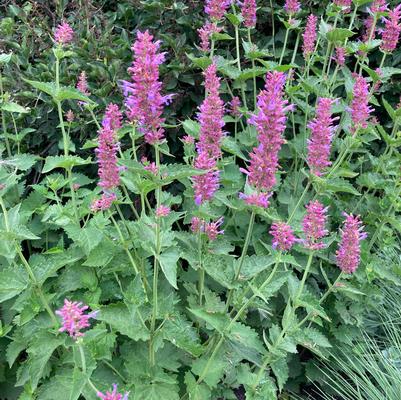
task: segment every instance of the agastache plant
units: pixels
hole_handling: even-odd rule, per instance
[[[62,22],[64,23],[59,24],[56,29],[54,34],[54,38],[55,42],[59,45],[66,45],[72,42],[74,36],[74,32],[70,25],[66,22]]]
[[[123,395],[117,392],[117,385],[115,384],[113,384],[113,388],[112,392],[108,392],[108,391],[104,394],[100,392],[97,393],[97,397],[98,397],[102,400],[128,400],[129,393],[126,393]]]
[[[206,0],[205,2],[205,6],[204,10],[207,15],[211,18],[216,20],[220,20],[224,15],[231,4],[232,0]]]
[[[241,4],[241,13],[244,20],[244,23],[245,27],[250,28],[254,28],[256,24],[257,19],[256,12],[257,9],[256,4],[256,0],[243,0]]]
[[[206,70],[204,74],[205,78],[205,83],[206,97],[199,110],[198,118],[200,125],[200,131],[199,140],[196,144],[196,149],[198,154],[194,164],[197,169],[206,171],[205,174],[193,177],[195,195],[195,202],[198,206],[205,201],[211,199],[219,186],[219,172],[217,168],[217,162],[221,155],[221,141],[223,137],[223,131],[224,123],[223,119],[224,113],[224,104],[219,95],[220,80],[217,76],[217,68],[215,64],[211,64]]]
[[[370,95],[369,90],[369,85],[366,79],[361,76],[357,76],[354,86],[353,91],[353,97],[352,102],[350,107],[353,126],[354,131],[360,128],[367,128],[368,124],[369,117],[373,110],[369,105],[369,99]]]
[[[391,53],[396,49],[399,39],[401,31],[401,4],[389,11],[388,16],[385,20],[385,26],[382,35],[382,43],[380,47],[383,52]]]
[[[168,104],[172,95],[161,95],[162,84],[159,80],[159,66],[165,61],[165,53],[160,53],[159,49],[162,42],[153,40],[153,36],[147,31],[137,33],[137,39],[132,46],[132,50],[134,54],[134,60],[132,66],[127,70],[131,75],[131,82],[123,81],[123,90],[125,98],[126,114],[129,120],[136,123],[140,132],[144,134],[145,141],[150,144],[155,144],[160,142],[164,137],[164,129],[162,125],[164,121],[162,115],[165,104]]]
[[[303,34],[303,54],[305,58],[306,59],[314,52],[317,35],[316,28],[317,30],[317,17],[312,14],[308,16],[305,30]]]

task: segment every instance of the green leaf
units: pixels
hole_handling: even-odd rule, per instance
[[[44,82],[28,80],[23,78],[23,80],[35,88],[48,94],[53,97],[56,97],[57,93],[57,89],[55,83],[53,82]]]
[[[29,111],[30,110],[14,102],[7,102],[2,104],[1,109],[12,113],[28,113]]]
[[[342,28],[337,28],[330,30],[326,35],[327,39],[332,42],[341,43],[342,43],[347,39],[353,36],[355,33],[348,29]]]
[[[243,82],[252,78],[255,76],[257,77],[258,76],[265,75],[268,70],[267,68],[263,67],[254,67],[256,68],[249,69],[245,69],[240,73],[238,77],[236,77],[236,81]]]
[[[64,227],[64,229],[71,240],[72,240],[82,248],[86,255],[89,255],[94,248],[100,243],[103,237],[102,232],[98,229],[94,227],[90,226],[83,228],[77,225],[70,224]]]
[[[190,371],[187,371],[184,380],[187,388],[187,392],[189,397],[189,400],[210,400],[211,398],[211,392],[209,388],[203,383],[198,384],[197,385],[196,380]]]
[[[71,155],[67,156],[48,156],[42,169],[42,173],[47,173],[54,169],[59,168],[68,169],[77,166],[86,165],[91,163],[90,157],[85,160],[77,156]]]
[[[203,380],[210,388],[215,388],[223,377],[225,372],[227,368],[227,362],[224,357],[222,350],[220,350],[215,357],[214,362],[210,364],[208,369],[206,375]],[[209,359],[209,355],[195,360],[192,366],[192,372],[197,375],[200,376],[204,371]]]
[[[326,321],[331,322],[331,320],[326,313],[323,307],[319,304],[319,299],[315,297],[310,293],[306,291],[302,295],[298,302],[299,306],[306,308],[306,309],[308,313],[312,313],[312,316],[319,316],[326,320]]]
[[[19,170],[26,171],[32,167],[35,164],[38,157],[32,154],[25,153],[25,154],[14,155],[12,158],[7,158],[9,159],[4,160],[4,163],[12,166]]]
[[[172,384],[161,382],[143,383],[139,382],[135,386],[135,400],[178,400],[180,399],[177,386]]]
[[[247,157],[242,152],[240,147],[233,137],[226,136],[223,140],[221,146],[223,150],[231,154],[235,155],[243,160],[247,161]]]
[[[1,54],[0,55],[0,65],[8,64],[11,60],[12,57],[12,53],[7,54],[3,53]]]
[[[47,364],[49,360],[56,348],[63,344],[65,339],[64,335],[55,336],[47,332],[43,332],[34,336],[27,350],[28,356],[27,362],[20,367],[25,370],[25,374],[20,375],[16,385],[21,386],[29,380],[32,390],[35,390],[40,380],[45,373]]]
[[[297,342],[303,346],[308,348],[312,350],[317,346],[327,348],[332,347],[325,335],[315,328],[309,327],[304,327],[303,329],[298,331],[295,336],[296,336]]]
[[[177,284],[177,262],[180,257],[180,250],[176,247],[171,247],[166,250],[159,256],[159,260],[161,268],[166,278],[171,285],[176,289],[178,289]]]
[[[212,62],[210,58],[210,57],[203,56],[205,57],[196,57],[192,54],[187,54],[187,57],[191,60],[194,65],[203,70],[205,70]]]
[[[246,325],[237,322],[233,324],[228,335],[229,339],[242,345],[246,347],[254,349],[260,353],[264,353],[264,348],[263,344],[259,338],[259,336],[255,330]]]
[[[268,268],[275,263],[275,258],[271,256],[263,256],[254,255],[250,256],[246,256],[244,259],[243,264],[241,271],[240,278],[242,280],[248,280],[252,278]]]
[[[197,122],[190,119],[186,119],[182,124],[185,132],[186,133],[191,136],[192,136],[197,139],[199,137],[200,129],[200,124]]]
[[[141,340],[145,341],[149,339],[149,331],[141,322],[136,310],[132,309],[131,310],[123,303],[115,303],[102,307],[96,319],[103,321],[122,334],[136,341]]]
[[[335,193],[340,192],[349,193],[358,196],[362,195],[352,186],[352,184],[345,180],[341,178],[332,178],[324,182],[324,188],[329,191]]]
[[[226,17],[234,26],[238,26],[240,25],[242,20],[242,16],[241,15],[231,14],[233,13],[228,13],[227,12]]]
[[[225,33],[221,33],[215,32],[216,33],[212,33],[211,37],[213,41],[218,41],[233,40],[234,38],[229,35]]]
[[[226,314],[222,313],[210,313],[203,309],[199,308],[195,309],[189,309],[189,311],[197,317],[203,320],[209,325],[219,332],[219,333],[223,334],[224,330],[228,325],[230,321],[229,317]]]
[[[28,285],[26,274],[23,269],[18,268],[14,267],[12,268],[8,268],[0,271],[0,302],[3,302],[16,296],[22,292]]]
[[[274,374],[276,377],[280,393],[281,392],[283,388],[289,377],[289,369],[287,361],[288,360],[284,357],[276,361],[271,364],[272,370]]]
[[[224,255],[206,254],[203,260],[203,266],[207,274],[211,276],[214,280],[223,286],[229,289],[234,288],[233,282],[234,276],[234,267],[235,257]]]
[[[73,87],[61,87],[57,94],[55,98],[56,101],[73,100],[79,100],[88,103],[94,103],[89,97],[83,94],[80,91]]]
[[[202,353],[203,349],[200,343],[200,340],[196,330],[188,320],[182,315],[178,314],[170,317],[165,323],[163,329],[163,334],[165,339],[169,341],[174,345],[179,348],[186,351],[196,357],[197,357]]]

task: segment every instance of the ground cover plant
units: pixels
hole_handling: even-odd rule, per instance
[[[285,399],[289,393],[302,393],[317,360],[338,360],[337,349],[352,348],[368,315],[387,299],[383,286],[398,287],[401,283],[399,252],[401,105],[399,93],[401,6],[395,2],[355,0],[320,3],[294,1],[274,2],[210,0],[195,2],[147,2],[132,4],[58,3],[43,14],[42,3],[7,4],[0,28],[5,38],[0,56],[1,131],[0,194],[0,252],[1,352],[0,397],[25,400],[82,399]]]

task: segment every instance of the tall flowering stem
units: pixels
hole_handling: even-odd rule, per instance
[[[401,4],[395,8],[389,11],[387,20],[385,18],[385,26],[382,35],[382,43],[380,47],[381,50],[386,53],[391,53],[396,49],[399,38],[401,31],[401,22],[400,24],[401,16]]]
[[[233,0],[206,0],[205,5],[205,12],[211,19],[218,20],[222,19],[228,8],[231,4]]]
[[[275,71],[267,73],[266,80],[265,89],[260,92],[257,101],[258,109],[257,113],[251,116],[249,122],[255,126],[258,134],[258,140],[259,144],[253,149],[250,155],[250,162],[248,168],[242,170],[248,177],[249,183],[255,187],[258,191],[270,192],[277,181],[275,175],[278,168],[278,154],[284,141],[283,135],[286,125],[286,112],[292,108],[284,98],[284,87],[286,80],[285,73]]]
[[[199,109],[198,118],[200,125],[200,133],[199,140],[196,145],[196,149],[198,154],[195,163],[195,168],[206,171],[203,175],[194,176],[193,179],[195,195],[195,203],[199,205],[208,200],[212,199],[219,186],[219,172],[217,168],[217,161],[221,156],[221,141],[223,137],[223,131],[224,123],[223,119],[224,113],[224,104],[219,94],[220,84],[220,80],[217,76],[217,67],[213,62],[206,70],[204,74],[205,80],[206,97]]]
[[[317,29],[317,17],[312,14],[308,16],[305,30],[303,34],[303,46],[302,46],[304,58],[308,60],[312,53],[313,54],[315,47],[316,40],[317,36],[316,27]]]
[[[363,230],[363,225],[359,217],[351,214],[342,213],[346,218],[343,227],[340,231],[341,235],[341,241],[338,249],[336,253],[336,258],[337,264],[341,271],[348,274],[354,273],[358,267],[360,260],[360,241],[366,238],[367,234]]]
[[[162,95],[161,90],[162,84],[159,80],[159,66],[164,62],[165,54],[159,52],[160,45],[160,41],[154,41],[152,35],[147,31],[137,33],[137,39],[132,46],[132,50],[134,54],[134,60],[132,66],[127,70],[131,75],[132,82],[123,81],[123,92],[125,97],[125,101],[127,118],[131,121],[137,123],[139,131],[144,134],[146,142],[153,145],[160,142],[164,137],[164,129],[162,125],[164,121],[162,115],[164,107],[171,99],[171,95]]]
[[[241,13],[244,20],[244,23],[245,27],[250,28],[254,28],[256,24],[257,17],[256,16],[256,0],[243,0],[241,4]]]
[[[113,190],[120,185],[120,178],[119,174],[120,170],[117,164],[117,153],[119,148],[119,144],[117,138],[117,131],[121,126],[122,115],[117,105],[110,103],[107,107],[104,118],[102,122],[102,127],[99,132],[98,146],[95,151],[97,156],[99,168],[98,167],[99,181],[98,185],[103,189],[101,200],[96,200],[92,205],[92,210],[95,211],[109,209],[113,201],[116,200],[116,196]]]
[[[311,136],[308,142],[308,155],[307,162],[311,170],[314,175],[321,176],[326,168],[331,165],[329,158],[330,156],[331,144],[335,128],[332,123],[339,118],[333,118],[331,110],[334,100],[327,98],[320,98],[317,103],[316,116],[308,125],[308,126],[311,131]]]
[[[327,218],[327,212],[328,208],[323,206],[319,201],[315,200],[310,202],[306,207],[306,214],[302,221],[302,225],[303,231],[305,238],[304,244],[306,248],[313,250],[318,250],[324,248],[324,244],[320,240],[329,233],[326,228]]]
[[[353,127],[354,132],[360,128],[367,128],[370,114],[373,110],[369,105],[369,99],[370,95],[369,90],[369,85],[366,79],[359,75],[356,79],[353,90],[353,97],[352,102],[350,108]]]

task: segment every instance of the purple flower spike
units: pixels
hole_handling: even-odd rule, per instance
[[[278,154],[284,141],[283,135],[286,125],[286,112],[292,108],[284,98],[284,87],[286,80],[285,73],[275,71],[267,73],[265,89],[260,92],[257,102],[258,108],[258,113],[251,116],[249,122],[255,126],[258,134],[259,145],[253,149],[250,155],[250,163],[247,169],[241,169],[241,171],[248,175],[249,183],[254,186],[260,191],[270,192],[277,181],[275,175],[279,166],[278,161]]]
[[[250,28],[251,28],[255,27],[257,19],[256,12],[257,7],[256,6],[256,0],[243,0],[241,4],[241,13],[243,17],[245,27]]]
[[[369,85],[366,80],[366,79],[361,76],[357,76],[354,87],[353,92],[353,97],[351,105],[351,113],[353,125],[353,129],[356,130],[359,128],[367,128],[369,119],[370,113],[374,111],[369,105]]]
[[[220,20],[224,15],[231,4],[233,0],[206,0],[205,9],[205,13],[211,18],[216,20]]]
[[[196,145],[196,149],[198,154],[194,164],[197,169],[207,171],[205,174],[192,177],[195,194],[195,203],[199,205],[208,200],[212,199],[219,186],[219,172],[217,168],[217,161],[221,156],[221,142],[224,135],[223,131],[224,123],[223,117],[224,115],[224,104],[219,95],[220,81],[217,75],[217,68],[215,64],[211,64],[205,71],[205,85],[207,96],[200,107],[198,117],[200,125],[200,131],[199,140]]]
[[[97,393],[97,397],[98,397],[103,400],[128,400],[128,397],[129,393],[124,394],[124,395],[117,393],[117,385],[115,384],[113,384],[113,390],[111,393],[107,391],[106,394],[104,394],[100,392]]]
[[[65,45],[69,43],[73,40],[74,32],[70,25],[66,22],[62,22],[64,23],[59,24],[56,29],[54,34],[54,38],[55,42],[59,45]]]
[[[331,163],[329,159],[330,155],[331,145],[334,129],[333,122],[339,118],[332,118],[331,108],[334,100],[327,98],[319,98],[316,111],[316,117],[307,125],[311,131],[311,136],[308,142],[308,157],[307,161],[312,173],[320,177],[324,171]]]
[[[317,201],[311,201],[306,207],[307,212],[302,222],[303,230],[306,239],[304,243],[306,247],[312,250],[318,250],[323,248],[324,244],[321,242],[319,240],[328,234],[328,230],[325,228],[327,220],[327,215],[326,215],[328,208],[323,206],[320,202],[316,200]]]
[[[282,251],[286,251],[290,250],[297,240],[291,227],[291,226],[283,222],[272,223],[271,229],[269,232],[273,237],[273,243],[272,241],[273,248],[277,248]]]
[[[297,0],[286,0],[284,7],[285,11],[290,15],[293,15],[299,12],[301,8],[300,2]]]
[[[380,47],[382,51],[390,53],[396,49],[399,38],[401,31],[401,25],[400,21],[401,17],[401,4],[394,9],[389,11],[387,20],[385,18],[385,26],[382,35],[382,43]]]
[[[351,214],[342,213],[346,218],[342,229],[340,229],[341,237],[341,242],[336,253],[337,266],[345,273],[351,274],[355,272],[358,267],[360,260],[360,241],[366,238],[367,234],[363,230],[362,222],[358,216],[354,216]]]
[[[127,70],[131,74],[132,82],[123,81],[123,93],[126,98],[125,103],[127,110],[126,114],[129,120],[137,123],[139,131],[143,133],[145,137],[145,141],[150,144],[155,144],[161,141],[164,137],[164,130],[162,126],[164,120],[162,116],[164,105],[170,102],[172,95],[162,96],[161,91],[162,84],[159,80],[159,65],[163,63],[166,55],[158,52],[160,45],[160,41],[154,41],[152,35],[147,31],[137,33],[137,39],[132,47],[134,54],[134,60],[132,66]]]
[[[64,305],[61,309],[56,311],[56,314],[62,318],[62,322],[63,326],[58,331],[62,332],[66,331],[74,340],[84,335],[81,330],[90,326],[89,319],[91,318],[95,318],[97,314],[97,311],[86,314],[83,313],[88,309],[88,306],[84,305],[80,302],[72,302],[67,299],[64,300]]]
[[[303,34],[303,54],[305,59],[307,59],[314,52],[316,39],[317,35],[316,29],[317,27],[317,17],[312,14],[308,16],[305,30]]]

